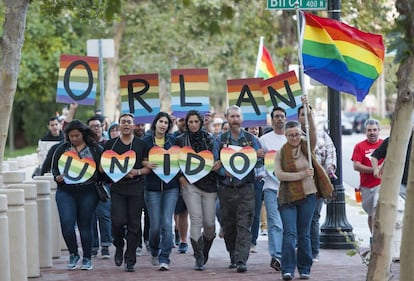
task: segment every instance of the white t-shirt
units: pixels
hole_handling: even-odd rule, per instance
[[[273,131],[261,136],[259,139],[263,149],[267,152],[271,150],[274,150],[279,151],[283,145],[287,142],[286,135],[282,134],[283,135],[277,134]],[[266,171],[265,181],[264,184],[263,189],[267,189],[278,190],[280,183],[280,182],[274,175],[270,175],[268,171]]]

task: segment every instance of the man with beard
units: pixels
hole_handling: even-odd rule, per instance
[[[246,263],[248,259],[252,238],[251,227],[254,215],[255,199],[254,183],[255,179],[255,173],[253,168],[244,178],[240,180],[234,177],[222,167],[219,171],[220,179],[220,186],[218,194],[221,208],[221,225],[223,229],[226,248],[229,253],[231,261],[229,269],[237,268],[237,272],[241,273],[247,270]],[[243,119],[241,110],[238,106],[234,105],[227,109],[226,113],[226,117],[230,127],[230,130],[216,138],[217,144],[214,148],[215,161],[219,159],[220,153],[219,149],[226,147],[230,147],[236,150],[246,146],[250,146],[256,150],[258,158],[264,158],[264,151],[261,147],[257,138],[243,129],[242,126]]]
[[[368,222],[369,228],[372,234],[373,228],[374,218],[376,205],[378,200],[380,183],[381,183],[381,179],[374,176],[374,169],[371,163],[371,154],[382,144],[383,140],[379,138],[380,127],[378,121],[374,119],[368,119],[365,123],[365,131],[367,139],[356,144],[353,153],[352,158],[354,170],[358,171],[360,174],[360,185],[362,201],[362,207],[368,215]],[[377,164],[381,165],[382,160]]]

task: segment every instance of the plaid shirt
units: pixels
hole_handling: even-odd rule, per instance
[[[317,143],[315,149],[315,153],[317,161],[318,161],[325,170],[327,172],[328,167],[332,166],[335,170],[337,161],[336,153],[336,149],[330,137],[326,132],[322,130],[318,130],[317,137]]]

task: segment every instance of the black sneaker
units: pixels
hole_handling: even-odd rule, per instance
[[[115,265],[117,266],[121,266],[123,261],[123,249],[121,248],[116,248],[115,256],[114,257]]]
[[[247,271],[247,267],[246,264],[242,263],[238,263],[237,266],[237,272],[242,273],[246,272]]]
[[[177,250],[178,253],[185,254],[187,252],[188,248],[188,244],[186,243],[180,243]]]
[[[101,255],[103,259],[106,259],[110,258],[110,254],[109,249],[108,247],[102,247],[101,251]]]
[[[125,263],[124,266],[124,270],[127,272],[135,272],[135,268],[133,264]]]
[[[277,258],[272,257],[270,264],[270,268],[271,267],[277,271],[280,271],[281,269],[281,263],[279,259]]]

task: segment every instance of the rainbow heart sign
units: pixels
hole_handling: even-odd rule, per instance
[[[61,155],[58,161],[58,167],[60,174],[64,175],[63,179],[66,184],[78,184],[87,182],[94,174],[96,170],[96,164],[93,159],[89,158],[80,158],[76,152],[72,150],[67,151]]]
[[[278,181],[278,180],[274,174],[274,163],[277,151],[275,150],[268,150],[270,151],[266,152],[264,159],[265,170],[266,170],[268,175],[275,180]]]
[[[173,146],[166,150],[163,148],[156,146],[151,148],[149,152],[148,161],[157,164],[157,167],[152,170],[160,179],[166,183],[168,183],[177,175],[180,170],[178,161],[179,153],[181,149],[179,146]]]
[[[183,173],[187,179],[191,184],[199,180],[207,175],[211,170],[214,164],[214,156],[212,152],[208,150],[204,150],[197,153],[189,146],[183,146],[179,154],[179,166],[183,172]]]
[[[101,160],[101,165],[106,175],[115,183],[122,179],[126,175],[132,170],[136,162],[136,155],[135,151],[131,150],[127,151],[121,155],[116,152],[112,150],[107,150],[102,153]]]
[[[255,167],[257,160],[257,156],[256,151],[253,147],[247,146],[240,149],[235,149],[233,145],[233,147],[225,147],[221,149],[220,154],[220,158],[223,166],[231,175],[240,180],[246,176],[247,176],[250,171]]]

